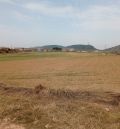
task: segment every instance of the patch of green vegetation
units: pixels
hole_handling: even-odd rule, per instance
[[[6,61],[21,60],[27,60],[37,58],[45,58],[60,57],[64,57],[69,55],[63,52],[43,52],[45,53],[39,52],[32,52],[30,53],[18,53],[14,54],[16,53],[12,54],[0,54],[0,61]]]
[[[0,61],[7,61],[22,60],[36,59],[39,58],[53,58],[58,57],[69,58],[67,59],[71,58],[73,59],[76,58],[91,58],[97,56],[105,56],[101,53],[85,53],[69,52],[28,52],[24,53],[20,53],[4,54],[0,54]]]

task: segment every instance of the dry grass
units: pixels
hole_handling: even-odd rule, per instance
[[[55,129],[61,129],[65,128],[70,129],[79,129],[77,128],[84,129],[107,129],[105,128],[114,129],[119,129],[120,125],[120,109],[119,100],[115,99],[119,102],[116,106],[116,103],[111,103],[113,98],[114,98],[116,94],[120,100],[120,94],[107,93],[99,94],[101,93],[83,92],[73,91],[55,90],[47,89],[43,87],[36,87],[35,89],[19,88],[2,86],[0,92],[0,120],[4,121],[6,118],[8,123],[7,127],[10,126],[10,128],[13,124],[15,127],[30,129],[44,129],[48,128]],[[6,125],[7,124],[2,122],[0,126],[1,127],[6,127]],[[5,129],[7,128],[2,128]]]
[[[10,129],[18,128],[19,129],[84,129],[120,129],[120,56],[114,55],[93,54],[85,53],[84,54],[78,53],[59,53],[52,53],[48,53],[52,55],[37,55],[37,58],[32,59],[34,56],[27,58],[27,54],[24,59],[17,60],[12,57],[11,61],[11,56],[0,62],[0,82],[8,85],[10,87],[0,84],[0,129],[8,129],[11,127]],[[46,87],[38,87],[34,88],[37,84],[41,84]]]
[[[74,53],[69,53],[64,56],[62,55],[64,54],[57,56],[59,57],[54,56],[42,58],[41,57],[36,59],[27,60],[11,61],[0,62],[0,82],[2,82],[9,85],[14,85],[26,87],[32,87],[37,85],[41,83],[47,87],[52,88],[59,89],[57,88],[75,89],[96,90],[116,91],[119,92],[120,90],[120,56],[112,55],[104,55],[90,54],[84,53],[86,54]]]

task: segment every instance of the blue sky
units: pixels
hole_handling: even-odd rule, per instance
[[[108,47],[119,45],[120,43],[120,0],[0,0],[0,46],[27,47],[36,46],[40,46],[44,45],[53,44],[65,45],[65,46],[73,44],[91,44],[98,48],[102,49]]]

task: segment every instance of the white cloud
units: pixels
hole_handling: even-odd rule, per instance
[[[53,19],[53,23],[51,21],[50,24],[57,24],[56,23],[56,21],[64,22],[66,23],[70,22],[69,23],[66,28],[64,23],[61,27],[59,26],[54,29],[59,31],[56,33],[56,37],[58,35],[57,39],[61,40],[62,39],[63,39],[63,43],[66,37],[65,34],[68,31],[69,35],[67,41],[81,41],[85,42],[90,40],[94,42],[106,42],[106,39],[109,39],[109,42],[114,41],[112,42],[117,41],[116,42],[120,41],[119,35],[120,31],[120,3],[115,4],[106,4],[102,5],[98,4],[98,5],[87,6],[84,8],[76,7],[69,3],[65,5],[55,5],[55,3],[49,2],[47,1],[49,0],[41,0],[43,1],[39,0],[38,1],[34,0],[0,0],[0,2],[8,4],[13,4],[11,5],[15,7],[13,8],[6,8],[6,5],[3,6],[3,10],[5,6],[5,11],[0,11],[2,15],[0,17],[2,19],[13,21],[16,24],[17,20],[21,20],[26,22],[26,23],[31,21],[30,19],[32,19],[32,24],[27,28],[30,28],[30,35],[36,34],[39,34],[34,38],[38,37],[38,40],[40,40],[39,36],[40,31],[42,36],[46,35],[47,32],[47,38],[50,41],[53,37],[53,41],[55,40],[55,35],[54,33],[52,38],[52,33],[49,32],[49,28],[46,27],[45,28],[46,23],[48,27],[50,26],[49,21],[44,24],[40,25],[41,23],[40,19],[43,15],[43,20],[45,16],[46,17]],[[31,40],[32,40],[34,36],[29,36],[29,35],[23,36],[24,30],[21,30],[21,33],[19,33],[20,27],[16,25],[16,28],[16,29],[4,27],[2,24],[0,27],[0,34],[2,38],[0,38],[0,42],[1,40],[3,41],[9,39],[13,39],[17,36],[16,41],[20,38],[22,42],[24,40],[18,36],[21,35],[21,37],[25,37],[25,39],[27,39],[31,38]],[[63,35],[59,38],[59,33],[61,33],[61,31]],[[33,33],[34,30],[37,30],[39,33],[36,33],[36,31]],[[4,23],[4,20],[2,20],[1,21],[1,23]],[[45,33],[43,35],[43,31],[44,29]],[[37,26],[36,29],[35,29],[35,25]],[[59,21],[58,21],[58,17],[59,17]],[[42,16],[39,18],[37,17]],[[5,38],[8,37],[7,39]]]
[[[23,13],[17,11],[13,11],[15,12],[13,13],[17,19],[23,21],[27,21],[33,19],[31,17]]]
[[[73,6],[69,5],[59,6],[47,1],[43,2],[39,1],[35,1],[31,3],[31,0],[30,1],[26,1],[20,0],[22,1],[16,0],[0,0],[0,2],[10,3],[19,5],[20,8],[28,11],[28,15],[23,13],[23,11],[21,14],[21,11],[15,12],[15,16],[19,19],[30,19],[30,15],[32,11],[33,12],[39,15],[40,14],[48,16],[57,17],[64,17],[69,20],[70,17],[72,19],[71,24],[75,24],[79,27],[81,27],[86,30],[90,29],[91,30],[101,30],[105,29],[116,30],[120,30],[120,7],[119,9],[120,4],[119,3],[112,5],[94,5],[85,9],[81,10],[80,8]],[[31,18],[33,17],[34,19],[34,15],[32,15]],[[72,23],[73,22],[75,23]]]
[[[41,3],[28,3],[24,5],[25,8],[30,10],[33,11],[37,12],[37,13],[53,16],[66,16],[64,15],[68,16],[66,15],[71,15],[72,12],[73,14],[74,8],[71,6],[54,6],[49,4]]]
[[[13,4],[14,4],[16,3],[12,0],[0,0],[0,3]]]
[[[120,30],[120,11],[119,6],[115,5],[117,6],[108,5],[110,6],[93,6],[82,12],[78,12],[76,15],[76,16],[78,19],[78,21],[76,21],[76,24],[87,30],[106,30],[104,29],[113,30]]]
[[[82,10],[77,7],[68,5],[64,6],[56,6],[49,3],[40,3],[42,2],[36,3],[31,3],[27,2],[29,3],[24,4],[24,8],[30,10],[28,11],[33,11],[37,13],[37,14],[41,14],[49,16],[55,16],[65,17],[69,19],[69,17],[73,19],[74,23],[78,25],[84,29],[87,30],[87,29],[94,30],[101,30],[105,29],[112,30],[120,30],[120,11],[119,4],[117,5],[94,5],[86,9]]]

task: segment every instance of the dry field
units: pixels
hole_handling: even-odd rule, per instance
[[[31,53],[27,54],[0,55],[0,120],[0,129],[50,129],[114,129],[120,129],[120,56],[116,55],[99,53]],[[38,86],[40,84],[43,86]]]
[[[27,58],[23,60],[21,59],[20,61],[18,56],[18,60],[11,59],[11,56],[7,59],[4,61],[0,61],[0,82],[3,83],[10,85],[13,85],[25,87],[33,87],[39,84],[41,84],[47,87],[52,88],[58,88],[75,89],[96,90],[100,90],[113,91],[120,92],[120,56],[113,55],[91,54],[69,53],[65,53],[60,56],[60,52],[57,57],[57,53],[51,53],[51,55],[41,56],[43,57],[33,58],[29,59],[29,55],[24,58]]]

